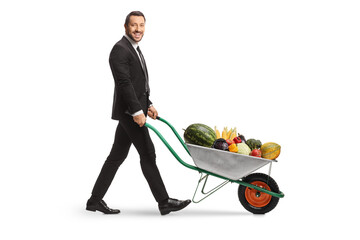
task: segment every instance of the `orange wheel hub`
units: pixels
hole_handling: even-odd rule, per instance
[[[252,206],[260,208],[266,206],[271,200],[272,196],[270,195],[251,188],[247,187],[245,191],[245,197],[246,199]],[[271,191],[270,187],[265,183],[261,181],[255,181],[250,184],[252,184],[261,188]]]

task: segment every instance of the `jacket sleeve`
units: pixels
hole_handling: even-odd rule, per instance
[[[122,101],[124,101],[128,109],[129,113],[134,113],[142,109],[141,105],[136,95],[130,76],[130,53],[125,49],[119,45],[115,45],[110,54],[109,62],[113,75],[115,83],[115,86],[119,92],[121,96]]]

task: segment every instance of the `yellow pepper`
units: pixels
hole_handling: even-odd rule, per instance
[[[234,143],[232,144],[228,147],[228,148],[230,152],[234,152],[237,153],[238,152],[238,148],[236,144]]]

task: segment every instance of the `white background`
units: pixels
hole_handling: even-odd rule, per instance
[[[1,239],[122,239],[126,236],[131,239],[156,237],[160,239],[215,238],[242,238],[297,239],[323,237],[354,239],[359,236],[354,219],[359,213],[358,168],[359,102],[358,89],[360,54],[359,14],[360,8],[358,1],[229,1],[34,1],[2,1],[0,5],[1,42],[0,47],[0,92],[1,120],[0,129]],[[248,138],[257,138],[263,142],[274,141],[282,146],[279,162],[273,165],[272,175],[285,195],[273,211],[263,216],[256,216],[247,212],[238,201],[236,184],[230,184],[199,204],[192,204],[181,212],[160,216],[155,202],[141,171],[137,152],[133,148],[126,161],[120,168],[105,198],[110,207],[121,209],[122,214],[111,216],[84,211],[85,205],[97,176],[112,144],[117,121],[110,120],[113,94],[113,81],[108,62],[108,56],[112,47],[124,34],[123,24],[126,16],[132,10],[142,10],[147,18],[146,31],[141,46],[148,65],[151,87],[151,98],[160,115],[174,125],[180,133],[191,123],[203,123],[221,130],[224,126],[235,127]],[[191,199],[199,174],[180,165],[153,133],[152,137],[157,150],[157,162],[171,198]],[[162,133],[185,161],[192,162],[168,128],[160,122],[147,120]]]

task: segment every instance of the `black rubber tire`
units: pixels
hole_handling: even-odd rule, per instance
[[[270,202],[266,205],[261,207],[257,207],[250,204],[247,200],[245,196],[246,187],[242,185],[239,185],[238,191],[238,195],[240,203],[242,204],[245,209],[252,213],[257,214],[264,214],[274,209],[278,203],[279,199],[278,197],[271,196],[271,198]],[[270,187],[270,191],[277,193],[281,193],[278,186],[274,179],[267,175],[262,173],[254,173],[247,176],[243,179],[244,182],[251,183],[255,181],[260,181],[265,183]],[[262,192],[259,194],[267,194]]]

